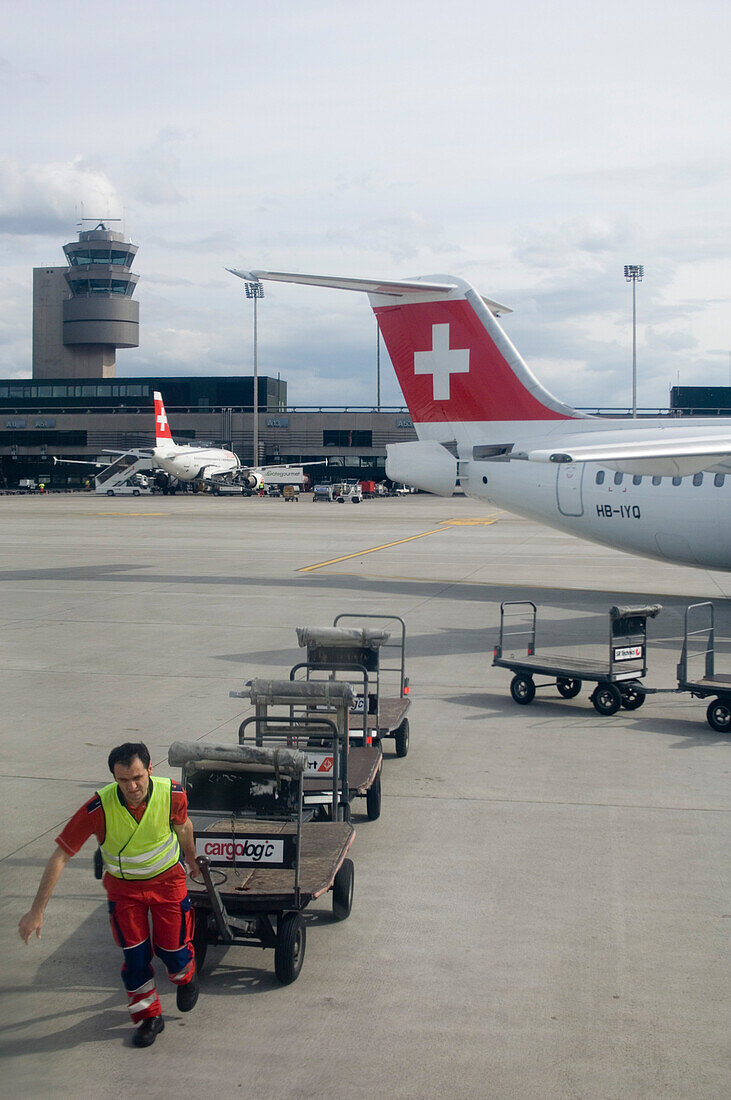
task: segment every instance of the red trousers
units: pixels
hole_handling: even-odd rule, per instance
[[[184,869],[177,867],[158,878],[144,881],[119,880],[108,874],[103,879],[108,894],[110,921],[115,941],[123,950],[122,980],[127,991],[129,1011],[133,1022],[160,1015],[162,1011],[155,984],[152,957],[155,953],[166,966],[170,980],[176,984],[187,984],[196,972],[193,944],[194,916],[186,885]]]

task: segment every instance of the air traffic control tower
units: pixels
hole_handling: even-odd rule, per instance
[[[68,267],[34,268],[33,285],[33,378],[113,378],[115,374],[115,354],[117,348],[139,347],[139,303],[131,299],[139,277],[130,270],[138,248],[121,234],[107,229],[102,221],[93,230],[79,232],[79,240],[63,245]]]

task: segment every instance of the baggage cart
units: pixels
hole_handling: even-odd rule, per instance
[[[328,710],[335,711],[335,721],[343,745],[344,758],[341,771],[348,816],[352,801],[357,798],[365,798],[367,818],[372,821],[377,820],[381,813],[382,791],[381,777],[383,758],[381,745],[368,733],[364,712],[354,713],[356,693],[350,682],[339,681],[334,678],[322,679],[313,674],[318,671],[331,673],[330,666],[324,666],[318,670],[304,662],[294,666],[290,671],[289,689],[292,694],[291,712],[294,717],[299,713],[322,713]],[[305,779],[305,799],[313,801],[322,789],[322,782],[311,771]],[[283,689],[276,688],[279,694],[263,704],[266,708],[288,701]],[[350,665],[348,671],[350,678],[362,676],[365,691],[367,691],[367,672]],[[297,680],[297,674],[305,673],[305,679]]]
[[[397,757],[406,757],[410,742],[410,724],[407,715],[411,703],[408,678],[405,669],[406,629],[404,620],[398,616],[378,613],[366,614],[344,612],[336,616],[332,628],[313,633],[298,635],[299,645],[307,650],[307,665],[314,670],[316,666],[346,673],[353,668],[365,673],[368,687],[356,703],[357,710],[364,709],[368,732],[376,741],[393,738]],[[374,622],[393,625],[392,632],[374,628]]]
[[[715,667],[715,635],[714,608],[712,603],[705,602],[690,605],[686,608],[684,622],[684,639],[680,660],[677,667],[678,690],[688,692],[694,697],[705,699],[711,697],[706,713],[708,724],[717,732],[728,733],[731,728],[731,673],[719,673]]]
[[[254,739],[257,746],[275,747],[282,744],[307,752],[308,764],[303,783],[303,813],[305,820],[350,820],[350,799],[364,793],[372,784],[378,755],[351,754],[349,740],[349,713],[356,695],[350,684],[330,681],[298,682],[287,680],[254,679],[240,692],[230,692],[231,697],[248,698],[254,704],[255,714],[242,722],[239,728],[239,743]]]
[[[493,666],[508,668],[515,673],[509,687],[513,700],[520,705],[528,705],[534,700],[536,690],[535,675],[545,675],[551,678],[562,698],[569,699],[578,695],[584,681],[597,683],[590,697],[597,714],[612,715],[622,707],[631,711],[641,706],[645,699],[645,690],[639,681],[646,675],[647,619],[656,617],[662,605],[627,607],[615,606],[609,609],[608,652],[606,658],[583,657],[572,653],[549,652],[541,655],[536,652],[536,630],[537,608],[533,601],[504,601],[501,605],[500,632],[499,641],[494,650]]]
[[[197,966],[202,967],[209,944],[253,944],[274,949],[274,968],[278,980],[287,985],[298,978],[305,957],[306,929],[302,914],[310,903],[330,890],[333,894],[332,909],[335,920],[345,919],[350,913],[353,894],[353,862],[346,856],[356,833],[348,821],[306,822],[303,818],[303,779],[308,766],[308,756],[298,749],[285,747],[269,748],[254,745],[222,746],[198,742],[176,742],[169,748],[169,765],[181,768],[181,780],[188,798],[189,814],[194,826],[199,875],[189,881],[189,893],[196,917],[194,938]]]

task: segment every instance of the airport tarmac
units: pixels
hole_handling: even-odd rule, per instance
[[[606,637],[608,608],[615,603],[660,602],[665,610],[649,624],[649,685],[674,687],[685,604],[711,598],[717,607],[717,665],[731,670],[731,575],[664,565],[582,542],[471,500],[420,495],[344,505],[186,496],[111,500],[81,494],[0,498],[0,602],[2,691],[2,933],[5,946],[1,1017],[4,1092],[12,1097],[113,1097],[130,1088],[152,1098],[177,1092],[257,1100],[323,1098],[716,1098],[728,1095],[729,741],[705,724],[705,703],[677,693],[652,696],[640,710],[599,718],[584,692],[569,702],[542,690],[531,707],[517,707],[509,697],[509,672],[491,667],[501,599],[533,599],[539,606],[539,642],[590,644]],[[307,952],[300,978],[285,988],[274,979],[272,951],[238,947],[209,949],[197,1008],[188,1016],[176,1012],[174,991],[157,966],[166,1029],[149,1051],[134,1048],[102,886],[91,875],[92,844],[68,864],[48,908],[41,940],[24,945],[16,934],[59,830],[74,810],[104,782],[107,752],[121,740],[145,740],[160,774],[167,774],[167,747],[176,738],[232,742],[247,705],[227,695],[254,675],[283,676],[300,657],[294,627],[327,624],[341,611],[396,613],[405,619],[412,704],[410,754],[398,760],[386,741],[382,815],[376,823],[355,812],[355,899],[349,920],[333,924],[327,896],[309,910]]]

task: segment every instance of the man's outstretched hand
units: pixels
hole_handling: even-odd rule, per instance
[[[43,922],[43,913],[38,914],[33,908],[22,917],[19,923],[19,933],[21,937],[27,945],[33,932],[35,932],[38,939],[41,939],[41,930]]]

